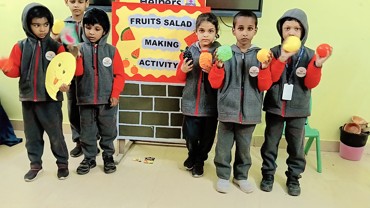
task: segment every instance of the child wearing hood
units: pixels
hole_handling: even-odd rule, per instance
[[[28,182],[35,180],[39,174],[43,171],[42,162],[42,158],[44,146],[43,133],[47,132],[50,142],[50,146],[53,154],[57,160],[56,163],[58,167],[57,176],[60,180],[66,179],[69,175],[68,164],[68,151],[63,134],[62,125],[63,116],[62,111],[63,92],[69,91],[68,85],[64,84],[60,87],[56,96],[57,100],[55,102],[47,93],[45,85],[45,80],[47,68],[51,60],[58,54],[65,51],[63,45],[53,40],[50,36],[50,31],[54,22],[53,15],[47,7],[37,3],[31,3],[24,8],[21,19],[23,28],[27,37],[14,45],[6,65],[1,67],[5,75],[9,77],[15,78],[19,77],[19,97],[22,104],[22,110],[24,126],[24,131],[26,139],[26,147],[30,164],[30,170],[24,175],[24,180]]]
[[[102,155],[104,163],[104,172],[108,174],[116,171],[116,167],[113,159],[113,155],[115,150],[113,142],[117,136],[117,115],[119,96],[124,87],[124,69],[120,55],[117,48],[107,43],[108,34],[110,29],[110,24],[108,16],[102,9],[92,8],[85,13],[83,19],[83,36],[84,42],[81,44],[80,53],[77,59],[76,79],[77,93],[77,105],[79,105],[81,130],[80,135],[80,141],[84,157],[77,170],[77,174],[83,175],[88,173],[90,169],[96,167],[97,144],[96,139],[96,135],[100,134],[101,138],[99,144],[103,151]]]
[[[285,12],[282,17],[278,20],[276,25],[283,44],[287,37],[294,36],[298,37],[301,41],[301,46],[299,50],[294,52],[286,52],[280,44],[271,49],[273,55],[273,59],[270,65],[272,79],[273,83],[271,87],[267,92],[265,97],[263,110],[266,111],[266,117],[265,140],[261,148],[261,154],[263,161],[261,170],[263,178],[260,184],[261,190],[268,192],[272,191],[274,180],[274,176],[277,166],[275,162],[277,158],[278,148],[283,132],[285,122],[285,136],[287,143],[287,152],[289,156],[286,161],[288,169],[285,173],[287,177],[286,183],[289,195],[296,196],[300,195],[301,191],[299,179],[304,171],[306,164],[304,152],[304,140],[306,119],[310,114],[310,108],[311,90],[319,84],[321,78],[321,74],[323,63],[331,56],[331,49],[327,51],[327,57],[320,57],[311,49],[304,45],[308,36],[308,23],[306,13],[299,9],[292,9]]]

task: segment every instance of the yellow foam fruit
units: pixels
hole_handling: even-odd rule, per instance
[[[257,56],[257,60],[261,62],[262,63],[268,61],[269,57],[269,50],[264,48],[262,48],[262,49],[258,51]]]
[[[63,52],[53,57],[47,68],[45,80],[45,86],[47,91],[49,95],[53,100],[57,100],[56,96],[58,92],[61,85],[64,84],[69,84],[73,78],[76,68],[76,60],[74,56],[70,53],[68,52]]]
[[[56,19],[52,28],[52,32],[55,34],[60,34],[63,29],[65,26],[65,24],[63,20],[57,19],[57,21]]]
[[[283,44],[283,46],[282,46],[285,51],[289,52],[293,52],[298,51],[301,46],[301,42],[299,38],[295,36],[290,36],[286,38]]]

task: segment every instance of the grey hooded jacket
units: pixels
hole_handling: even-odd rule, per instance
[[[264,105],[263,110],[267,112],[287,117],[306,117],[310,115],[310,110],[309,106],[310,104],[311,90],[306,87],[304,83],[305,77],[299,77],[296,73],[297,68],[302,67],[306,69],[315,54],[313,50],[306,47],[304,45],[308,35],[308,24],[306,15],[301,9],[290,9],[277,21],[277,29],[282,39],[282,26],[286,18],[295,18],[300,22],[303,27],[301,40],[302,44],[300,49],[291,59],[286,66],[279,80],[271,86],[272,87],[268,90],[264,99]],[[293,84],[292,100],[282,100],[283,87],[285,83]],[[276,59],[280,56],[281,50],[281,44],[271,49],[273,54]]]
[[[185,86],[183,90],[182,103],[182,111],[184,115],[195,116],[212,116],[217,117],[217,90],[213,89],[210,84],[208,80],[208,74],[202,71],[201,67],[199,65],[199,58],[201,51],[198,41],[190,46],[188,50],[191,52],[193,59],[193,70],[186,74],[186,82]],[[216,40],[209,49],[208,52],[213,53],[220,45]]]
[[[109,32],[109,28],[99,41],[98,44],[90,42],[87,38],[84,31],[82,37],[84,42],[81,45],[80,51],[83,56],[83,76],[76,76],[77,90],[77,104],[80,105],[103,104],[108,104],[111,96],[113,85],[114,76],[113,71],[113,64],[112,64],[116,49],[115,47],[107,43],[107,40]]]
[[[20,70],[19,89],[19,93],[20,101],[32,101],[36,102],[43,101],[53,101],[48,94],[45,87],[45,83],[46,71],[49,64],[52,58],[57,54],[58,50],[61,46],[61,44],[53,40],[50,36],[50,30],[46,37],[42,39],[38,39],[32,32],[29,25],[27,25],[27,17],[30,10],[35,7],[44,7],[43,5],[36,3],[31,3],[26,6],[23,11],[21,17],[23,29],[28,37],[18,42],[19,46],[21,50],[21,63]],[[58,101],[63,101],[63,94],[59,91],[56,97]],[[50,13],[51,20],[48,20],[51,29],[53,25],[53,16],[51,12],[45,7]]]
[[[233,57],[224,63],[225,74],[223,87],[218,90],[218,120],[224,122],[229,122],[245,124],[256,124],[261,122],[261,112],[263,97],[263,92],[258,91],[257,80],[257,76],[250,76],[249,71],[251,67],[255,67],[259,68],[260,63],[256,60],[256,55],[260,48],[253,46],[249,48],[247,52],[243,53],[236,45],[232,45],[232,49]]]

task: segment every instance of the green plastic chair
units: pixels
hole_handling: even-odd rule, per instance
[[[318,130],[314,128],[311,128],[308,122],[308,118],[305,127],[305,135],[306,139],[308,136],[308,142],[307,140],[304,150],[306,156],[312,144],[314,139],[316,139],[316,150],[317,168],[317,172],[322,173],[322,168],[321,153],[320,138],[320,134]]]
[[[305,155],[307,155],[309,151],[314,140],[316,139],[316,150],[317,168],[317,172],[322,173],[322,168],[321,153],[320,138],[320,134],[318,130],[314,128],[311,128],[308,121],[308,118],[307,118],[305,126],[305,138],[308,138],[308,140],[305,145],[304,149]],[[310,99],[310,112],[312,108],[312,99]],[[285,133],[285,122],[284,125],[283,136]]]

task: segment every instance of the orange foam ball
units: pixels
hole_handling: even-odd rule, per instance
[[[199,57],[199,64],[201,68],[207,71],[209,71],[211,69],[212,65],[212,54],[207,51],[202,51]]]
[[[257,60],[261,62],[262,63],[263,63],[267,61],[268,61],[269,57],[269,50],[264,48],[262,48],[262,49],[258,51],[257,56]]]

